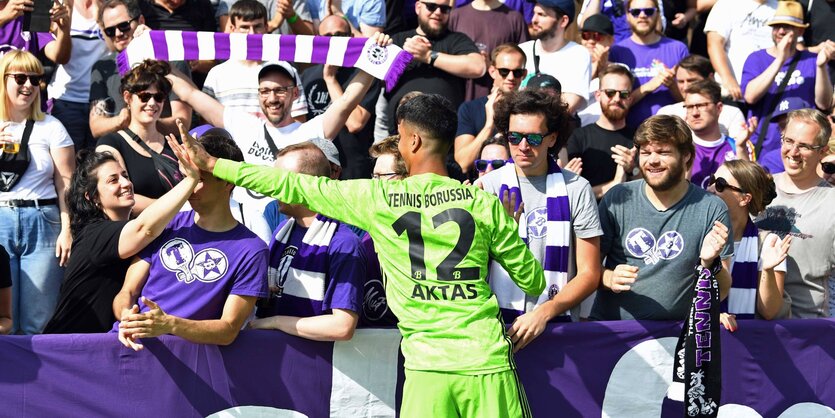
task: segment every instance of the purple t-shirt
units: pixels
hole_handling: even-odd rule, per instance
[[[150,264],[150,273],[141,294],[156,303],[168,314],[194,320],[220,319],[229,294],[262,298],[267,296],[267,272],[268,250],[264,242],[243,225],[239,224],[228,232],[212,232],[204,230],[194,223],[195,211],[186,211],[176,215],[160,236],[140,253],[140,257]],[[139,301],[142,313],[149,310]]]
[[[626,65],[631,69],[637,80],[636,88],[646,83],[658,74],[661,69],[665,68],[672,69],[685,57],[689,54],[687,47],[681,42],[663,36],[660,41],[651,45],[643,45],[635,43],[631,38],[627,38],[613,46],[609,53],[609,61],[615,63],[621,63]],[[639,102],[631,107],[627,119],[627,125],[634,130],[647,118],[656,114],[661,107],[676,102],[669,90],[666,86],[662,85],[655,91],[647,95]]]
[[[815,103],[816,54],[801,50],[797,66],[789,80],[781,99],[781,104],[786,98],[797,97],[811,104]],[[769,124],[764,143],[758,157],[758,162],[772,173],[777,173],[785,171],[780,155],[780,134],[778,124],[772,119]],[[762,122],[766,113],[772,108],[779,110],[780,103],[773,104],[779,85],[785,76],[792,60],[788,59],[783,65],[765,95],[756,103],[749,107],[749,116],[755,116]],[[741,87],[744,92],[747,88],[749,82],[761,74],[776,58],[768,54],[766,48],[751,53],[745,62],[741,79]],[[750,140],[752,144],[759,144],[759,127],[752,135]]]
[[[707,190],[709,177],[725,162],[736,159],[735,148],[731,139],[726,136],[722,136],[719,140],[711,143],[704,141],[697,141],[694,137],[695,153],[694,162],[691,171],[691,183],[695,184]]]
[[[41,50],[49,43],[56,39],[51,33],[35,33],[36,38],[34,41],[31,32],[23,32],[23,16],[21,16],[0,27],[0,56],[13,49],[20,50],[26,50],[32,53],[35,53]]]
[[[360,314],[362,307],[362,289],[366,276],[365,262],[361,254],[359,237],[347,226],[319,215],[318,220],[323,221],[334,222],[336,226],[328,245],[317,245],[311,241],[318,239],[318,234],[305,238],[309,229],[297,224],[293,226],[286,243],[278,241],[274,235],[270,244],[269,255],[270,274],[271,280],[270,287],[281,288],[270,296],[270,302],[265,306],[260,306],[257,312],[258,318],[279,315],[309,317],[330,313],[331,309],[346,309]],[[277,234],[289,220],[285,220],[277,229]]]

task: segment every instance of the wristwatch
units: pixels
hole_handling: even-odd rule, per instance
[[[435,51],[431,51],[430,54],[430,59],[429,64],[430,66],[434,66],[434,64],[440,54],[440,52]]]

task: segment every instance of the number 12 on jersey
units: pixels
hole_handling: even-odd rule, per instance
[[[449,208],[432,217],[432,222],[435,229],[449,222],[453,222],[458,226],[459,232],[458,239],[451,251],[436,268],[438,280],[444,281],[461,280],[479,280],[479,267],[462,267],[458,266],[468,253],[471,247],[475,233],[475,223],[471,214],[466,210],[459,208]],[[424,235],[421,226],[421,212],[412,211],[405,213],[392,224],[393,229],[399,236],[406,232],[409,242],[409,255],[411,266],[411,278],[418,280],[426,280],[426,275]],[[433,231],[428,231],[426,236],[434,238]]]

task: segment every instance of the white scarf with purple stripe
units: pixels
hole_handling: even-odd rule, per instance
[[[568,282],[568,269],[571,229],[571,212],[564,177],[559,167],[553,159],[549,159],[549,166],[546,181],[546,206],[547,216],[545,241],[546,247],[544,260],[540,260],[545,272],[546,286],[544,291],[537,299],[535,303],[528,302],[526,295],[512,280],[504,269],[495,260],[490,263],[489,281],[492,289],[496,295],[505,323],[511,323],[515,318],[553,298]],[[506,189],[518,197],[522,197],[514,164],[508,164],[498,170],[502,185],[499,191],[499,197]],[[528,226],[525,214],[519,219],[519,236],[527,243]],[[570,321],[569,311],[551,320],[554,321]]]
[[[334,65],[344,67],[356,67],[385,82],[387,90],[391,90],[411,60],[413,56],[394,44],[383,48],[367,38],[330,37],[302,35],[282,35],[272,34],[258,35],[178,31],[148,31],[133,40],[125,50],[118,55],[117,63],[121,75],[137,64],[147,59],[167,61],[198,60],[228,60],[280,61]]]
[[[738,319],[753,319],[756,311],[756,299],[758,284],[758,274],[759,246],[758,229],[749,218],[744,230],[742,238],[738,247],[735,252],[731,269],[732,283],[728,298],[722,302],[722,312],[735,314]]]

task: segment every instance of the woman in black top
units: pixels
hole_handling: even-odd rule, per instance
[[[155,201],[142,214],[129,221],[136,201],[132,185],[125,170],[111,153],[96,153],[85,157],[81,156],[67,195],[74,246],[66,270],[57,309],[43,333],[82,333],[105,332],[110,330],[116,320],[112,307],[113,299],[122,286],[131,258],[156,238],[192,194],[200,179],[199,169],[185,156],[178,156],[187,176],[175,187]],[[175,141],[171,135],[168,141]]]
[[[135,67],[123,77],[120,89],[130,114],[130,121],[128,128],[106,135],[98,140],[96,152],[110,152],[127,172],[133,183],[136,203],[133,209],[133,216],[140,214],[154,201],[176,185],[181,178],[177,170],[177,160],[171,148],[166,144],[164,136],[157,129],[157,124],[166,100],[171,90],[171,84],[165,77],[170,71],[169,63],[148,60]]]

